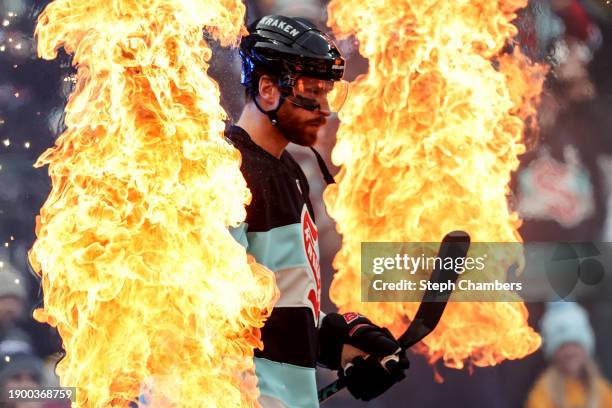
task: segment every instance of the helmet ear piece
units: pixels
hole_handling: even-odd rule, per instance
[[[250,56],[245,53],[240,49],[239,53],[241,57],[242,68],[241,73],[241,84],[245,86],[249,85],[252,82],[255,65]]]

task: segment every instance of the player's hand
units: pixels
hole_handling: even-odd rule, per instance
[[[355,358],[360,357],[367,357],[369,354],[355,347],[348,344],[344,344],[342,349],[341,358],[341,367],[347,367],[348,364],[352,362]]]
[[[355,398],[367,401],[379,396],[397,382],[405,378],[404,372],[409,366],[409,362],[400,346],[388,329],[377,326],[364,316],[356,313],[347,313],[343,315],[335,313],[330,313],[323,319],[319,333],[319,352],[318,361],[323,365],[331,369],[339,370],[339,377],[346,377],[347,388]]]
[[[381,360],[372,356],[364,357],[360,356],[355,358],[345,369],[339,372],[339,377],[346,377],[347,388],[352,395],[357,399],[368,401],[379,396],[385,392],[395,384],[405,378],[405,370],[409,368],[409,362],[404,353],[404,351]]]
[[[369,355],[379,359],[395,354],[399,351],[400,346],[388,329],[377,326],[364,316],[357,313],[347,313],[342,315],[337,313],[330,313],[323,318],[319,332],[319,347],[318,362],[327,367],[334,370],[340,370],[349,361],[356,357]],[[345,345],[355,347],[350,348]]]

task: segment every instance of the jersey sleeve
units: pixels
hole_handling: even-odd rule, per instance
[[[242,245],[245,249],[248,249],[248,241],[247,236],[248,224],[244,222],[239,225],[240,226],[234,227],[229,227],[229,231],[230,233],[236,241]]]

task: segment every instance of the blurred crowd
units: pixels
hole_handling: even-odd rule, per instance
[[[513,178],[511,204],[525,219],[520,231],[525,241],[612,241],[612,59],[612,6],[604,0],[531,0],[516,22],[519,29],[518,44],[535,60],[551,65],[539,111],[539,136],[529,141],[529,148]],[[61,341],[52,328],[35,322],[31,312],[42,304],[39,283],[27,264],[27,252],[34,240],[35,217],[51,187],[44,169],[32,169],[33,162],[61,133],[63,104],[72,87],[74,73],[67,58],[49,62],[37,59],[33,34],[36,15],[48,1],[1,0],[0,13],[0,395],[8,389],[58,385],[54,367],[61,356]],[[540,351],[520,361],[509,361],[495,367],[460,371],[430,366],[416,354],[407,380],[379,399],[366,404],[370,407],[413,406],[417,407],[582,408],[612,408],[612,392],[608,381],[612,379],[612,303],[609,286],[602,299],[581,299],[580,303],[529,304],[530,324],[542,332],[544,343]],[[321,200],[324,183],[313,155],[306,150],[292,146],[291,151],[300,162],[311,183],[311,192],[320,231],[323,294],[327,293],[333,275],[331,261],[341,242]],[[243,90],[239,84],[240,66],[236,50],[215,49],[210,74],[220,82],[223,104],[232,120],[237,118],[243,103]],[[272,13],[306,17],[324,28],[326,19],[326,0],[247,0],[248,21]],[[338,44],[348,59],[348,81],[367,71],[367,61],[360,56],[352,39]],[[334,171],[330,157],[339,123],[333,116],[320,135],[317,148]],[[329,407],[366,406],[342,395],[325,404]],[[27,403],[4,405],[17,408],[51,407],[51,404]],[[333,379],[334,374],[321,369],[319,379],[323,384]],[[325,297],[322,310],[334,310],[334,305]],[[438,373],[446,380],[441,385],[433,380]]]

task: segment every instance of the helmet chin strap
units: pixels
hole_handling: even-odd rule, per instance
[[[254,96],[253,99],[255,105],[261,113],[265,114],[270,120],[273,126],[277,126],[279,121],[278,114],[277,114],[279,110],[283,104],[285,100],[285,97],[281,94],[279,98],[278,106],[274,109],[269,111],[265,111],[259,104],[257,100],[257,96]]]
[[[285,97],[281,93],[279,100],[278,106],[274,109],[269,111],[265,111],[259,104],[257,101],[257,97],[255,95],[253,98],[255,105],[261,113],[265,114],[270,120],[273,126],[277,126],[279,122],[278,114],[277,114],[279,110],[285,101]],[[323,175],[325,181],[328,185],[335,183],[335,181],[324,161],[324,160],[320,154],[314,147],[310,146],[310,148],[314,154],[316,158],[319,167]]]
[[[333,176],[325,163],[324,159],[321,155],[314,147],[310,146],[311,151],[313,152],[316,158],[319,167],[325,180],[326,184],[334,184],[335,180]]]

